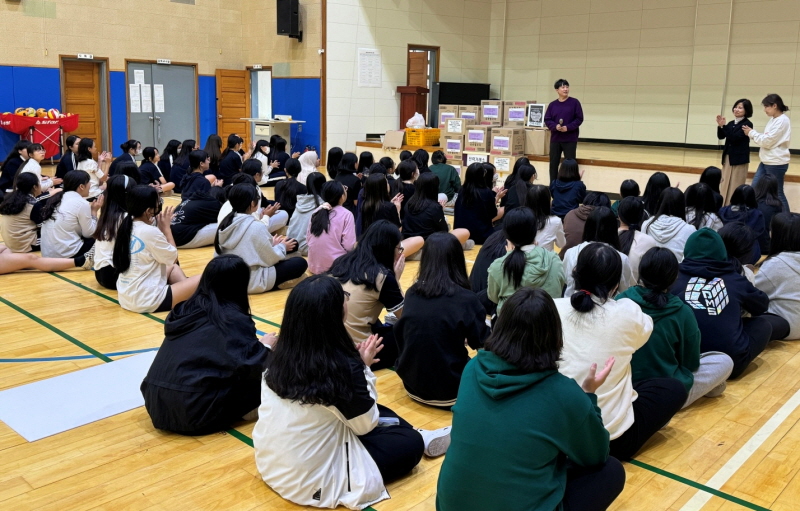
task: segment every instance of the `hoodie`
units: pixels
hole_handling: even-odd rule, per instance
[[[257,220],[250,215],[237,213],[234,217],[231,224],[217,233],[222,254],[235,254],[242,258],[250,268],[250,279],[247,292],[251,294],[266,292],[275,286],[276,275],[275,264],[286,258],[285,244],[272,245],[273,238],[265,224]]]
[[[506,511],[546,511],[561,510],[567,479],[567,458],[575,465],[583,467],[595,466],[605,462],[609,452],[609,436],[603,425],[595,394],[585,394],[575,381],[552,370],[530,373],[523,371],[490,351],[480,351],[464,368],[457,401],[453,408],[453,425],[450,445],[440,471],[436,499],[436,511],[449,511],[502,509]]]
[[[701,335],[697,322],[691,308],[676,296],[670,294],[667,304],[662,308],[657,307],[644,299],[651,291],[640,286],[634,286],[617,295],[616,299],[629,298],[639,305],[643,312],[653,319],[654,327],[649,339],[645,345],[634,353],[631,362],[633,383],[652,378],[674,378],[682,382],[688,393],[694,382],[693,373],[699,368]]]
[[[769,296],[769,312],[786,319],[790,325],[790,333],[787,339],[800,339],[800,252],[782,252],[765,260],[755,278],[755,286]]]
[[[768,311],[769,297],[754,286],[738,272],[733,260],[729,260],[721,237],[714,230],[704,228],[691,235],[686,244],[686,258],[680,265],[680,273],[670,292],[685,302],[693,311],[701,333],[701,352],[718,351],[728,354],[734,362],[734,377],[741,372],[755,355],[750,352],[750,336],[743,330],[742,312],[746,311],[753,315],[760,315]]]
[[[577,208],[583,201],[587,193],[585,184],[580,180],[567,182],[556,180],[550,184],[550,189],[553,200],[551,210],[553,214],[562,218],[570,211]]]
[[[696,229],[681,218],[671,216],[663,215],[659,217],[651,217],[642,224],[641,231],[650,236],[654,239],[658,246],[666,248],[673,252],[680,263],[684,257],[684,247],[689,237]]]
[[[504,262],[511,252],[496,260],[489,266],[487,295],[492,302],[497,303],[497,309],[498,315],[504,302],[520,287],[541,288],[554,298],[560,298],[565,281],[561,261],[555,253],[548,251],[541,247],[529,245],[521,247],[526,259],[521,285],[517,288],[503,273]]]
[[[595,206],[585,205],[581,204],[578,208],[573,210],[566,214],[563,221],[563,225],[566,243],[561,249],[560,254],[565,254],[567,250],[580,244],[583,240],[583,236],[586,222],[588,217],[595,208]]]
[[[758,242],[754,249],[754,253],[750,262],[754,264],[759,260],[762,254],[768,253],[770,242],[770,233],[766,226],[763,214],[761,210],[753,208],[750,209],[737,206],[726,206],[719,211],[719,216],[723,224],[727,224],[731,222],[740,222],[744,223],[751,228]]]
[[[575,282],[572,273],[577,264],[578,257],[581,251],[592,242],[584,242],[568,250],[564,256],[563,265],[563,269],[566,280],[566,287],[563,296],[569,298],[575,291]],[[622,262],[622,271],[618,291],[624,291],[637,283],[634,275],[628,255],[618,251],[620,257]]]
[[[307,235],[308,227],[313,214],[324,201],[319,196],[315,196],[308,194],[298,196],[295,211],[288,224],[287,233],[288,238],[297,240],[298,244],[298,250],[302,256],[306,256],[308,252]]]

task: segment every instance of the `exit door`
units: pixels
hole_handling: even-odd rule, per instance
[[[153,146],[161,150],[170,139],[182,140],[197,139],[197,82],[195,66],[179,65],[166,65],[146,63],[129,62],[127,72],[129,116],[129,138],[140,141],[143,147]]]

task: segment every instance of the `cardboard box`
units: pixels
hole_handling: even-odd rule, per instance
[[[500,172],[509,173],[512,171],[515,164],[517,160],[520,156],[510,156],[492,155],[490,161],[495,167],[498,173]]]
[[[462,162],[464,167],[467,167],[474,163],[484,163],[490,161],[490,157],[489,153],[485,152],[478,153],[474,152],[465,152],[463,155],[463,160]]]
[[[382,147],[384,150],[389,149],[401,149],[405,142],[405,137],[406,133],[405,130],[390,130],[385,133],[383,140]]]
[[[491,137],[492,129],[499,128],[499,126],[468,126],[465,136],[465,151],[478,152],[489,152],[491,141]]]
[[[525,129],[516,127],[492,128],[491,135],[491,145],[489,152],[493,155],[501,155],[506,156],[523,155],[525,150]]]
[[[440,145],[448,160],[453,159],[461,160],[464,147],[464,135],[443,135],[440,140]]]
[[[524,127],[526,123],[527,107],[527,103],[535,103],[535,101],[503,101],[503,126],[507,126]]]
[[[464,119],[467,125],[480,125],[480,106],[474,105],[460,105],[459,108],[458,117]]]
[[[503,102],[499,100],[481,100],[481,108],[480,125],[498,125],[502,124],[503,110]]]
[[[447,118],[443,129],[443,133],[447,135],[465,135],[468,125],[466,120],[461,118]]]
[[[549,155],[549,149],[551,137],[551,132],[547,129],[540,129],[525,129],[525,154],[536,155]]]
[[[438,122],[439,127],[443,128],[447,119],[455,118],[459,116],[458,115],[459,105],[439,105]]]

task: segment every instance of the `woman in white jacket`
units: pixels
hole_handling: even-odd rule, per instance
[[[287,259],[286,255],[297,247],[297,241],[281,236],[272,236],[264,223],[257,220],[252,214],[260,208],[261,193],[259,188],[253,184],[236,184],[229,190],[228,199],[233,210],[219,222],[215,243],[216,254],[235,254],[242,258],[251,269],[248,291],[251,294],[261,293],[275,289],[287,289],[292,287],[302,279],[308,266],[305,260],[299,257]]]
[[[449,427],[434,431],[418,431],[386,407],[377,404],[376,378],[369,368],[381,351],[381,339],[374,335],[356,347],[344,326],[348,297],[337,280],[327,276],[313,276],[297,286],[288,297],[283,325],[263,379],[258,421],[253,432],[257,468],[265,482],[282,497],[300,505],[327,508],[344,507],[359,510],[390,497],[384,484],[406,474],[418,464],[423,454],[434,456],[444,454],[450,442]]]
[[[630,196],[621,200],[618,209],[619,223],[620,223],[618,231],[620,244],[620,251],[628,256],[634,282],[638,282],[639,276],[639,267],[644,254],[650,249],[658,246],[655,240],[650,236],[641,232],[642,221],[645,215],[644,204],[641,198]]]
[[[755,277],[755,284],[757,288],[767,294],[769,298],[769,304],[768,313],[774,314],[784,318],[789,322],[790,328],[788,339],[796,340],[800,338],[800,214],[783,212],[775,215],[772,222],[772,238],[768,258],[764,261]]]
[[[784,192],[784,177],[788,169],[790,158],[791,121],[785,114],[789,109],[784,103],[781,97],[776,94],[769,94],[761,101],[765,112],[770,118],[762,134],[745,125],[742,130],[754,143],[760,147],[759,153],[760,163],[752,183],[753,187],[764,174],[772,174],[778,179],[778,194],[786,212],[790,211],[789,203]]]
[[[661,194],[659,207],[655,214],[643,223],[641,230],[653,238],[658,246],[670,249],[676,256],[680,263],[684,257],[684,248],[687,240],[696,229],[686,222],[686,211],[684,194],[680,189],[673,187],[665,189]]]

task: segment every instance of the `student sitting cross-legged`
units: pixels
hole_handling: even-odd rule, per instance
[[[355,221],[352,213],[343,206],[347,196],[344,186],[337,181],[328,181],[322,186],[321,198],[324,202],[311,216],[306,235],[308,247],[308,259],[309,271],[314,274],[320,274],[328,272],[336,259],[352,250],[355,246],[356,241],[355,228]]]
[[[772,220],[772,230],[773,236],[768,257],[761,265],[759,272],[755,275],[755,283],[756,287],[767,294],[770,300],[768,311],[785,318],[789,322],[790,332],[786,339],[800,340],[800,214],[784,212],[776,214]],[[772,176],[766,175],[761,180]]]

